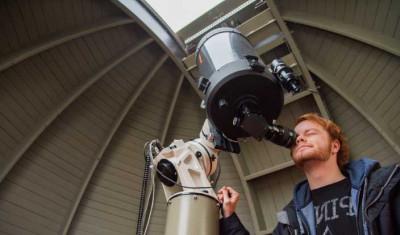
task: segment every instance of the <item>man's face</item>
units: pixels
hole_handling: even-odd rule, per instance
[[[291,155],[294,162],[299,166],[303,166],[305,162],[312,160],[317,160],[324,161],[328,160],[331,154],[332,146],[332,142],[330,137],[327,131],[323,127],[316,123],[311,121],[306,120],[301,122],[295,127],[295,131],[298,135],[296,141],[296,145],[292,147],[291,151]]]

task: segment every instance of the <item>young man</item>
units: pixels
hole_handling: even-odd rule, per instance
[[[295,130],[298,135],[295,146],[291,148],[291,156],[297,167],[303,170],[307,179],[297,184],[294,190],[294,198],[283,210],[277,214],[278,224],[272,234],[355,234],[400,234],[400,169],[399,165],[381,168],[378,162],[368,159],[362,159],[348,163],[349,159],[348,147],[341,130],[336,124],[315,114],[305,114],[297,119]],[[220,234],[249,234],[246,230],[234,212],[237,203],[239,199],[239,194],[229,187],[223,187],[217,194],[223,205],[224,218],[220,222]]]

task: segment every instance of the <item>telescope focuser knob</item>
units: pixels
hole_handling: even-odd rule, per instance
[[[258,58],[257,56],[249,55],[247,55],[246,58],[249,62],[249,66],[251,67],[253,71],[257,72],[262,73],[265,71],[265,67],[260,62],[259,64]]]
[[[205,94],[207,91],[208,86],[209,88],[210,83],[209,79],[208,79],[204,77],[200,77],[199,79],[199,83],[198,88]]]

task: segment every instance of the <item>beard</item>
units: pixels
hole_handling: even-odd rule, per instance
[[[316,146],[306,147],[296,151],[291,150],[291,155],[295,165],[301,168],[305,165],[304,164],[310,161],[326,161],[330,158],[330,154],[331,150],[330,145],[326,145],[328,146],[314,147]]]

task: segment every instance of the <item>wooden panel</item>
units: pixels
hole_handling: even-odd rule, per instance
[[[160,59],[158,60],[155,66],[151,68],[151,71],[144,77],[142,82],[128,98],[124,103],[123,107],[119,109],[118,113],[112,124],[109,128],[110,129],[104,138],[103,142],[100,144],[100,148],[97,150],[94,162],[91,164],[90,169],[86,175],[83,183],[79,190],[79,192],[74,200],[75,202],[68,215],[64,226],[63,227],[63,234],[66,234],[68,231],[72,220],[78,206],[90,180],[91,180],[94,172],[97,168],[98,164],[101,160],[103,155],[115,133],[131,108],[147,85],[156,74],[160,72],[159,70],[163,64],[164,64],[168,57],[169,56],[165,55]]]
[[[280,32],[280,30],[278,26],[275,22],[273,22],[264,27],[259,30],[254,32],[248,36],[247,36],[252,45],[256,46],[256,45],[270,36],[276,34]]]
[[[161,134],[164,122],[163,118],[167,113],[170,101],[168,97],[172,96],[179,77],[179,72],[175,69],[173,64],[169,60],[155,76],[145,89],[124,120],[107,149],[101,162],[89,184],[87,191],[84,196],[84,200],[80,203],[70,231],[71,234],[83,234],[87,232],[99,234],[104,234],[112,232],[119,234],[130,234],[136,229],[137,215],[139,207],[139,198],[144,165],[143,152],[144,143],[156,138]],[[124,66],[120,66],[119,69],[133,70]],[[97,224],[102,224],[102,226],[92,227]]]
[[[377,14],[377,11],[381,1],[374,0],[376,1],[368,1],[365,13],[365,17],[362,23],[363,26],[367,28],[373,28],[374,23],[376,14]],[[373,17],[370,16],[375,16]]]
[[[368,71],[363,78],[358,78],[362,81],[356,90],[357,95],[361,97],[363,97],[364,96],[366,91],[370,86],[376,79],[377,74],[381,72],[384,68],[385,65],[390,58],[390,56],[381,52],[379,53],[372,53],[371,57],[373,58],[373,63],[367,65],[368,61],[363,67],[365,68],[369,65],[369,68],[362,71]]]
[[[386,92],[380,92],[382,91],[386,91],[390,90],[395,87],[395,85],[397,81],[395,74],[399,73],[400,71],[400,63],[398,62],[398,58],[391,58],[387,65],[379,75],[379,76],[374,82],[368,90],[364,98],[367,102],[371,104],[372,109],[377,109],[378,105],[382,99],[386,94]]]
[[[48,1],[38,1],[34,3],[27,1],[19,0],[21,1],[3,1],[0,7],[2,22],[10,22],[0,26],[0,32],[7,32],[3,36],[0,42],[0,56],[12,52],[12,51],[28,45],[39,40],[64,31],[66,29],[70,29],[79,25],[84,25],[95,21],[105,17],[116,16],[121,15],[121,12],[111,3],[107,1],[97,1],[96,4],[87,4],[86,1],[79,0],[69,1],[67,5],[60,2]]]
[[[28,150],[0,187],[0,233],[11,234],[57,234],[71,206],[89,166],[95,161],[93,157],[120,108],[152,64],[153,59],[159,52],[156,47],[149,47],[108,73],[101,81],[90,89],[58,117]],[[51,110],[92,74],[104,65],[110,58],[141,39],[139,35],[146,35],[143,31],[131,25],[108,30],[75,40],[37,55],[2,72],[0,78],[0,165],[6,164],[8,154]],[[171,73],[172,69],[165,69],[163,74],[157,74],[158,80],[145,90],[113,140],[95,174],[81,204],[70,232],[82,234],[128,234],[135,230],[143,161],[143,144],[148,140],[159,136],[174,87],[169,79],[180,75]],[[400,106],[396,105],[399,98],[399,83],[397,77],[399,65],[398,59],[359,43],[319,30],[295,26],[302,50],[338,78],[346,92],[359,96],[377,112],[394,132],[400,135],[399,124]],[[0,56],[8,55],[16,50],[70,29],[122,13],[108,1],[93,1],[78,0],[62,2],[54,1],[29,2],[30,1],[1,1],[0,6],[0,20],[8,23],[0,25],[0,31],[4,37],[0,37]],[[377,32],[382,32],[388,37],[399,38],[398,1],[371,1],[367,3],[352,1],[276,1],[290,10],[294,9],[314,14],[319,14]],[[354,155],[372,155],[385,165],[399,161],[398,155],[352,107],[344,104],[333,94],[327,99],[335,116],[349,135]],[[276,210],[289,200],[293,183],[302,177],[289,174],[295,168],[289,168],[252,181],[261,210],[262,229],[268,231],[272,228]],[[204,110],[199,109],[200,100],[186,83],[179,99],[168,138],[183,138],[187,140],[197,136],[204,119]],[[280,157],[278,147],[263,143],[262,147],[248,148],[250,158],[240,158],[255,170],[246,173],[257,172],[257,165],[274,166],[290,159],[286,150]],[[165,201],[163,193],[159,191],[149,234],[163,234],[165,221]],[[229,157],[221,156],[224,171],[219,183],[234,186],[240,192],[244,191]],[[314,107],[307,102],[302,106],[294,106],[290,109],[285,108],[279,123],[290,126],[293,117]],[[242,198],[237,211],[249,231],[254,231],[250,222],[246,198]],[[259,31],[261,41],[267,34],[268,26]],[[144,61],[143,66],[137,66],[139,61]]]
[[[139,33],[144,31],[138,31],[131,25],[130,27],[126,26],[122,26],[89,36],[87,38],[99,37],[107,40],[107,47],[113,47],[116,51],[110,51],[104,59],[97,59],[98,65],[88,62],[94,60],[91,51],[84,45],[86,38],[75,40],[33,57],[6,70],[1,74],[0,83],[1,90],[0,103],[2,117],[7,120],[1,128],[5,130],[0,139],[8,143],[9,147],[0,147],[0,152],[3,158],[4,164],[1,166],[6,166],[18,156],[14,155],[23,144],[27,141],[31,141],[30,137],[36,134],[38,128],[44,128],[40,125],[45,125],[46,117],[49,115],[77,89],[80,83],[88,79],[89,75],[94,73],[95,70],[100,69],[101,64],[117,53],[136,40],[141,40],[144,36],[142,33],[139,37],[129,32],[125,37],[121,35],[127,27],[135,32],[135,30]],[[121,38],[130,37],[132,41],[123,40],[117,45],[112,39],[119,36]],[[71,61],[77,61],[72,67]],[[12,139],[19,140],[13,143]],[[87,50],[80,50],[85,47]]]
[[[360,84],[363,80],[358,78],[358,79],[355,77],[359,76],[363,77],[362,72],[368,66],[368,62],[369,62],[371,58],[374,58],[374,53],[378,52],[375,50],[361,50],[359,54],[353,57],[353,63],[349,66],[347,71],[343,78],[343,84],[345,84],[349,86],[353,90],[358,88]],[[352,57],[348,56],[349,60]]]
[[[395,163],[400,162],[400,155],[393,150],[393,149],[371,125],[366,119],[341,97],[325,84],[321,84],[321,92],[324,97],[329,110],[334,120],[342,127],[344,132],[348,138],[352,159],[357,159],[362,157],[366,157],[378,160],[383,165],[389,165]]]
[[[396,1],[391,1],[391,4],[388,10],[384,28],[383,33],[392,36],[394,36],[396,31],[396,26],[398,25],[398,21],[400,13],[400,2]]]
[[[382,114],[384,121],[396,122],[395,117],[398,117],[400,110],[398,103],[399,99],[400,83],[398,80],[397,83],[392,89],[389,89],[389,91],[387,95],[383,100],[383,102],[379,105],[380,107],[376,110],[381,114]],[[392,129],[394,127],[390,126],[388,126]]]
[[[166,143],[169,143],[173,141],[173,139],[182,139],[185,141],[198,137],[202,126],[205,119],[205,111],[200,109],[200,103],[201,101],[197,95],[193,93],[191,89],[185,81],[182,85],[181,91],[177,101],[173,117],[172,116],[170,129],[166,139]]]
[[[330,61],[332,57],[320,56],[328,54],[330,55],[334,54],[331,52],[332,48],[333,48],[332,43],[334,40],[333,36],[331,34],[322,38],[321,44],[318,50],[314,55],[323,59],[325,60],[320,63],[329,64],[328,61],[329,59]]]
[[[373,27],[374,30],[382,32],[385,24],[386,16],[387,18],[387,13],[389,10],[391,6],[390,5],[392,1],[388,0],[384,0],[379,2],[379,5],[377,9],[375,20]]]
[[[4,233],[5,234],[12,234],[29,235],[34,235],[34,233],[32,233],[26,230],[22,229],[15,225],[11,225],[6,223],[2,221],[0,221],[0,232]]]
[[[24,224],[25,229],[32,231],[37,231],[42,234],[56,234],[55,228],[50,225],[48,219],[47,221],[39,216],[37,216],[34,212],[26,211],[21,212],[19,208],[12,204],[5,201],[0,201],[2,208],[3,208],[0,213],[0,217],[2,222],[7,221],[7,225],[11,227],[12,226],[18,228],[20,224]]]
[[[49,195],[54,200],[62,206],[63,210],[53,210],[57,215],[52,215],[44,209],[31,207],[46,203],[47,197],[26,197],[7,194],[2,195],[1,200],[8,201],[12,200],[13,204],[19,207],[21,211],[34,211],[38,217],[47,217],[54,221],[48,224],[55,234],[64,223],[70,209],[83,181],[84,172],[89,169],[94,160],[95,153],[100,146],[117,113],[126,102],[127,97],[135,90],[139,81],[152,67],[152,63],[161,53],[157,48],[152,47],[148,49],[153,49],[148,64],[139,68],[131,67],[125,71],[123,75],[110,73],[88,90],[65,110],[62,114],[36,141],[32,149],[42,148],[47,151],[28,151],[25,157],[17,163],[17,167],[6,177],[12,183],[12,188],[21,187],[27,187],[33,180],[41,183],[44,187],[34,187],[29,194]],[[42,232],[41,226],[33,227],[27,222],[20,225],[29,231],[45,234],[50,234],[50,232]],[[104,48],[107,44],[97,45],[104,50],[107,59],[109,53]],[[45,155],[51,152],[56,156],[53,160]],[[8,219],[2,220],[12,225],[12,216]],[[83,144],[79,144],[75,140],[81,140]],[[77,172],[76,178],[70,176]],[[77,63],[86,63],[82,60]],[[67,132],[63,129],[73,130]],[[58,199],[58,195],[64,199]]]
[[[284,169],[295,165],[294,161],[293,160],[289,160],[289,161],[281,163],[265,169],[263,169],[257,172],[245,176],[246,181],[249,181],[262,177],[273,173]]]
[[[359,25],[362,25],[365,18],[364,18],[366,13],[367,3],[362,1],[360,2],[357,1],[356,8],[355,6],[355,11],[353,21],[352,23]]]
[[[261,12],[250,19],[242,23],[237,29],[245,35],[249,35],[262,28],[265,27],[274,20],[269,9],[268,9]]]
[[[276,226],[277,222],[276,217],[276,213],[281,210],[292,199],[293,195],[293,191],[294,185],[304,178],[304,177],[300,170],[295,167],[293,167],[268,175],[250,182],[251,187],[254,189],[256,196],[255,201],[256,199],[259,205],[260,205],[262,214],[257,216],[261,216],[265,222],[265,227],[261,227],[261,230],[271,231]]]
[[[237,206],[236,212],[239,216],[241,221],[246,228],[252,234],[254,230],[250,214],[249,206],[248,204],[249,202],[246,197],[244,191],[243,185],[241,184],[239,176],[232,159],[232,155],[225,153],[219,155],[219,159],[221,166],[221,174],[216,188],[218,189],[225,185],[225,186],[229,186],[233,187],[236,191],[240,193],[240,200]],[[244,156],[239,156],[242,157]]]
[[[192,89],[186,80],[184,80],[174,111],[171,121],[170,127],[167,135],[165,145],[168,145],[174,139],[182,139],[185,141],[198,137],[201,128],[205,119],[205,111],[200,109],[200,100],[196,93]],[[156,197],[153,214],[149,227],[149,234],[164,234],[166,214],[166,200],[161,185],[159,185]]]
[[[165,234],[165,227],[167,211],[166,210],[166,201],[164,192],[160,183],[157,184],[157,189],[153,212],[148,230],[148,234],[161,235]]]
[[[400,65],[400,60],[396,56],[356,41],[323,31],[309,30],[309,27],[296,25],[291,25],[298,33],[294,36],[299,39],[299,47],[302,48],[302,53],[318,67],[326,72],[336,76],[329,76],[329,83],[342,91],[347,98],[355,102],[359,109],[367,115],[374,125],[378,125],[383,134],[393,146],[399,145],[399,140],[396,127],[397,126],[389,123],[397,123],[396,116],[397,118],[400,111],[398,103],[400,86],[398,80],[394,76]],[[332,38],[324,47],[333,47],[340,43],[349,49],[337,52],[336,58],[343,58],[339,67],[329,65],[335,62],[329,53],[313,54],[306,44],[312,44],[317,43],[316,36],[324,38]]]
[[[378,33],[382,33],[386,36],[393,39],[398,36],[395,35],[400,10],[400,3],[397,1],[392,1],[386,0],[382,1],[378,0],[366,1],[359,1],[351,0],[347,1],[343,0],[331,1],[320,1],[316,0],[312,1],[307,1],[306,7],[298,7],[298,0],[289,0],[287,1],[276,1],[283,14],[290,11],[296,11],[303,14],[315,16],[322,16],[328,19],[331,19],[339,23],[343,23],[373,32]]]

